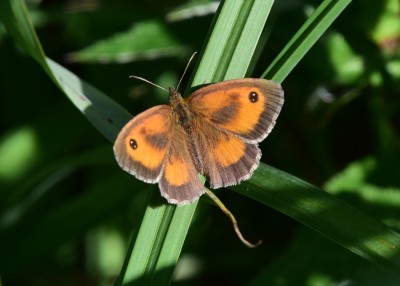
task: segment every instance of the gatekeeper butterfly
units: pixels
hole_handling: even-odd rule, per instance
[[[205,175],[209,182],[211,188],[219,188],[238,184],[242,181],[249,179],[259,164],[261,153],[258,145],[271,131],[274,126],[284,101],[283,92],[280,84],[270,80],[250,78],[229,80],[208,85],[197,90],[184,100],[181,95],[175,88],[169,87],[169,105],[161,105],[153,107],[141,113],[128,122],[119,133],[114,145],[115,158],[121,168],[141,180],[148,183],[158,183],[161,194],[169,203],[181,205],[191,203],[200,197],[205,192],[205,188],[201,182],[198,173]]]

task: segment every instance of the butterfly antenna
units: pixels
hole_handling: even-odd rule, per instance
[[[168,90],[152,82],[141,77],[135,76],[136,75],[132,75],[128,78],[134,78],[145,82],[150,84],[163,90],[167,92],[169,92]]]
[[[176,88],[176,90],[179,90],[179,87],[183,78],[184,77],[189,66],[191,62],[197,53],[198,52],[194,52],[189,60],[183,73],[180,79]]]

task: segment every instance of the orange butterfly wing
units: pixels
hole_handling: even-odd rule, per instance
[[[200,181],[197,170],[194,163],[194,153],[192,140],[181,125],[178,124],[174,125],[173,137],[170,149],[167,155],[163,175],[159,183],[160,190],[163,197],[167,199],[169,203],[178,204],[185,204],[190,203],[199,198],[205,191],[204,185]]]
[[[241,181],[249,178],[258,165],[261,153],[257,145],[244,142],[242,139],[232,134],[217,128],[201,118],[197,118],[194,122],[194,131],[192,135],[193,142],[196,142],[196,148],[201,155],[200,157],[201,167],[199,171],[207,177],[211,187],[215,189],[226,186],[235,185]]]
[[[192,151],[189,138],[185,131],[179,124],[175,124],[173,114],[170,106],[164,105],[160,105],[149,109],[136,116],[129,122],[124,127],[119,134],[115,142],[114,147],[115,158],[122,169],[132,174],[139,179],[149,183],[159,183],[160,190],[163,197],[167,199],[169,203],[180,204],[190,203],[196,199],[204,193],[204,187],[200,182],[197,171],[192,159]]]
[[[211,124],[236,135],[250,143],[256,143],[262,141],[269,133],[272,129],[278,116],[284,101],[283,91],[280,85],[273,81],[262,79],[238,79],[225,81],[207,86],[196,91],[187,99],[192,108],[196,113],[200,113],[203,118]]]
[[[216,188],[238,184],[241,180],[249,179],[259,163],[261,152],[256,143],[261,141],[268,135],[274,125],[283,103],[283,92],[279,84],[271,81],[260,79],[240,79],[238,80],[231,80],[211,85],[200,89],[195,92],[187,99],[193,113],[193,141],[196,142],[196,147],[201,155],[202,172],[208,177],[211,187]]]
[[[114,145],[114,152],[116,160],[122,169],[132,174],[139,179],[149,183],[155,183],[159,181],[162,174],[165,157],[170,147],[171,142],[172,116],[170,107],[166,105],[160,105],[147,110],[134,117],[131,121],[126,124],[119,134]]]

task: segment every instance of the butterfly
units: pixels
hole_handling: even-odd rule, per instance
[[[137,115],[122,128],[114,144],[114,155],[120,167],[137,178],[148,183],[158,183],[161,194],[169,203],[181,205],[191,203],[200,197],[205,191],[198,174],[204,174],[212,189],[235,185],[250,178],[259,164],[261,152],[257,144],[265,139],[274,126],[284,101],[284,93],[280,84],[270,80],[250,78],[229,80],[205,86],[194,92],[185,99],[181,95],[175,88],[169,87],[169,105],[161,105],[153,107]]]

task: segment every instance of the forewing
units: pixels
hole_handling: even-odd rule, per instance
[[[201,117],[211,124],[221,129],[234,134],[242,138],[249,143],[256,143],[262,141],[270,132],[275,124],[276,119],[284,102],[283,91],[280,85],[273,81],[262,79],[235,79],[209,85],[196,91],[188,97],[188,101],[194,113],[200,114]]]
[[[136,116],[123,127],[116,140],[114,146],[114,151],[115,157],[120,167],[124,170],[134,175],[139,179],[149,183],[154,183],[158,182],[161,176],[164,162],[166,155],[171,143],[172,135],[172,115],[170,107],[165,105],[156,106],[145,111]]]

